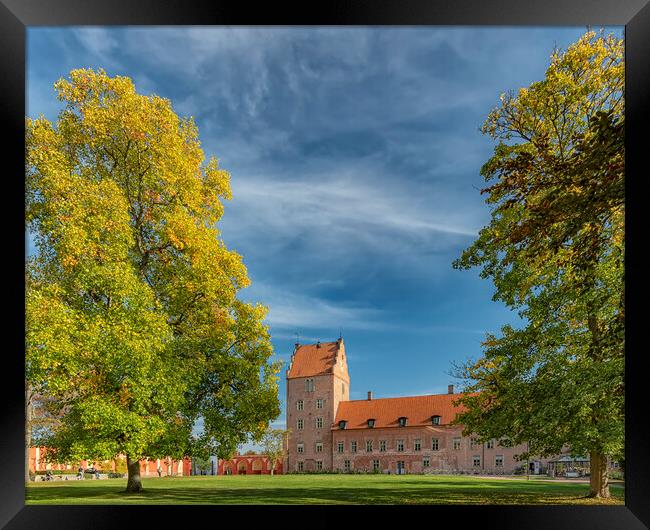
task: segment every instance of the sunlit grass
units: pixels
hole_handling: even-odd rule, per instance
[[[613,504],[624,504],[624,487],[620,484],[611,484],[612,500],[587,499],[588,485],[555,481],[480,478],[464,476],[378,475],[305,475],[249,476],[212,476],[143,478],[144,491],[139,494],[125,494],[126,479],[42,482],[29,484],[26,494],[26,504]]]

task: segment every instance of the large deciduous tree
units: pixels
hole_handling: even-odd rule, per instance
[[[48,396],[50,405],[55,402],[59,421],[44,440],[58,460],[89,458],[103,460],[126,454],[128,469],[127,491],[140,491],[139,459],[149,457],[230,454],[240,443],[261,437],[269,421],[278,415],[277,376],[280,367],[269,360],[273,352],[267,327],[262,323],[267,309],[237,299],[238,290],[250,284],[241,256],[226,247],[216,225],[223,212],[223,200],[231,198],[230,177],[213,157],[205,162],[194,120],[177,117],[168,99],[138,94],[129,77],[110,77],[102,70],[81,69],[54,84],[65,106],[54,125],[44,118],[26,119],[26,221],[35,238],[37,252],[27,262],[26,377],[30,390]],[[197,436],[196,424],[203,424]]]
[[[589,32],[564,52],[554,51],[544,80],[501,97],[501,104],[490,113],[482,129],[498,142],[493,155],[481,170],[490,185],[483,190],[491,207],[491,223],[480,231],[478,238],[453,265],[458,268],[482,267],[481,277],[493,280],[496,299],[519,311],[523,322],[520,327],[504,326],[499,336],[488,334],[482,357],[457,366],[458,374],[466,380],[469,394],[460,400],[469,408],[456,420],[484,438],[503,437],[508,444],[529,443],[527,454],[551,456],[568,447],[573,454],[590,454],[590,497],[608,497],[607,458],[622,458],[624,442],[624,171],[623,41],[613,36]]]

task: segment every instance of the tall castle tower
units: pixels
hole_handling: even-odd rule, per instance
[[[287,472],[327,470],[332,470],[332,437],[331,430],[340,401],[349,401],[350,389],[350,381],[343,339],[339,338],[336,342],[320,343],[304,345],[296,344],[286,376],[287,380],[286,425],[290,432],[288,439],[287,458],[285,468]]]

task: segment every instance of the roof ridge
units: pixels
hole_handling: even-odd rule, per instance
[[[347,400],[347,402],[367,402],[383,400],[392,399],[401,399],[418,398],[425,397],[448,396],[456,396],[466,394],[466,392],[454,392],[453,394],[445,393],[420,395],[408,396],[386,397],[378,398],[373,397],[371,400],[362,398],[353,400]]]

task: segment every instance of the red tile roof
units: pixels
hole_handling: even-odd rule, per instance
[[[440,416],[440,425],[449,424],[457,414],[465,410],[463,405],[454,406],[452,402],[457,400],[464,394],[456,393],[454,394],[443,394],[366,400],[344,401],[339,404],[333,428],[338,429],[339,421],[347,420],[346,429],[355,429],[368,428],[367,419],[375,419],[375,428],[399,427],[398,418],[407,417],[407,426],[432,426],[432,415]]]
[[[322,374],[331,373],[339,350],[340,341],[315,344],[301,345],[297,347],[292,357],[292,363],[287,374],[287,378],[308,377]]]

